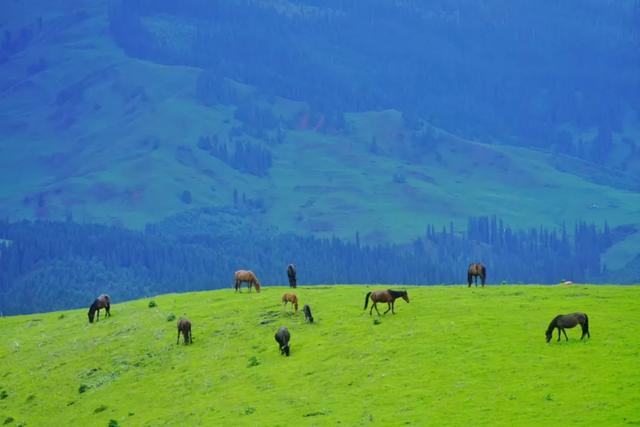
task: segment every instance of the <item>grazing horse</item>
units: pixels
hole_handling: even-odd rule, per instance
[[[287,274],[289,282],[289,284],[291,288],[297,288],[296,270],[295,266],[293,264],[289,264],[287,268]]]
[[[259,294],[260,290],[260,284],[256,276],[252,271],[246,270],[239,270],[235,272],[235,291],[241,291],[241,284],[244,282],[248,282],[249,292],[251,292],[252,285],[255,285],[256,290]]]
[[[180,334],[181,332],[183,335],[185,344],[189,344],[192,343],[191,326],[191,321],[186,318],[182,317],[178,320],[177,325],[178,332],[177,339],[177,344],[179,344]]]
[[[558,337],[557,341],[560,341],[561,337],[561,333],[563,333],[567,342],[568,339],[565,328],[572,328],[579,324],[581,325],[582,331],[581,341],[586,334],[590,338],[588,317],[585,313],[577,312],[572,314],[562,315],[556,315],[550,323],[545,333],[547,343],[551,340],[554,328],[558,328]]]
[[[469,265],[468,272],[468,287],[470,287],[475,277],[475,285],[477,288],[477,280],[479,276],[483,287],[485,286],[486,274],[486,269],[484,265],[479,263],[473,263]]]
[[[314,319],[311,313],[311,310],[309,305],[305,304],[303,307],[303,312],[305,316],[305,321],[312,323],[314,322]]]
[[[396,291],[388,289],[387,290],[375,291],[367,293],[365,297],[365,302],[364,309],[368,307],[369,296],[373,304],[370,310],[370,315],[372,314],[372,310],[375,308],[378,314],[380,314],[377,308],[377,302],[388,302],[388,309],[383,313],[385,314],[391,310],[393,315],[394,313],[395,315],[394,306],[395,299],[400,297],[404,299],[409,304],[409,299],[407,291]]]
[[[286,304],[291,301],[292,307],[294,307],[296,312],[297,312],[298,308],[298,299],[296,295],[297,294],[289,293],[285,293],[282,297],[282,299],[283,307],[286,308]]]
[[[107,294],[103,294],[96,298],[90,307],[88,313],[89,322],[93,323],[96,312],[97,312],[97,317],[96,321],[99,321],[99,315],[100,309],[104,308],[106,312],[105,318],[110,316],[110,298]]]
[[[290,348],[289,346],[290,334],[287,328],[283,326],[279,328],[279,329],[275,335],[275,340],[278,342],[281,353],[287,356],[291,355],[290,354]]]

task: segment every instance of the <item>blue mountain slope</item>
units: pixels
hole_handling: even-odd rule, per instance
[[[126,41],[117,26],[124,2],[31,2],[28,7],[12,0],[0,5],[4,38],[0,67],[0,216],[7,218],[75,219],[84,222],[105,222],[140,227],[195,208],[211,206],[237,206],[246,212],[247,219],[263,226],[324,236],[360,236],[367,242],[409,241],[429,223],[465,225],[469,216],[498,215],[514,226],[553,225],[580,220],[616,225],[637,223],[640,211],[640,189],[635,142],[639,129],[630,109],[623,123],[607,127],[598,121],[581,126],[550,122],[552,143],[532,144],[536,132],[517,134],[482,114],[497,115],[495,108],[462,114],[453,102],[447,107],[446,96],[434,95],[445,119],[417,101],[410,103],[397,95],[398,86],[379,86],[370,102],[348,102],[335,96],[335,88],[358,88],[360,82],[339,80],[364,64],[362,85],[385,80],[386,73],[371,65],[375,55],[367,51],[353,53],[357,35],[340,43],[321,37],[317,25],[289,44],[292,54],[303,51],[305,68],[315,63],[326,74],[314,74],[309,67],[309,87],[296,86],[296,94],[269,90],[270,67],[245,76],[233,67],[260,64],[241,52],[222,52],[215,63],[180,55],[207,38],[188,9],[200,2],[188,1],[183,11],[170,9],[161,1],[148,13],[139,5],[125,6],[141,20],[131,27],[145,30]],[[251,13],[284,19],[294,30],[303,16],[356,16],[354,11],[331,2],[326,7],[310,2],[296,6],[286,2],[244,2]],[[586,149],[610,142],[606,161],[599,163],[577,151],[583,138]],[[230,8],[229,18],[214,17],[211,29],[239,28]],[[607,26],[627,25],[613,12],[603,21]],[[630,80],[626,58],[620,58],[622,83]],[[313,85],[326,82],[326,106]],[[574,150],[562,145],[561,130],[569,132]],[[445,92],[461,93],[457,83],[443,82]],[[452,32],[452,53],[463,49]],[[403,58],[387,58],[389,68],[403,62]],[[428,10],[416,5],[423,17],[433,17]],[[263,155],[267,157],[251,166],[245,164]],[[342,66],[327,68],[332,57]],[[473,49],[461,62],[474,60]],[[393,25],[393,14],[380,25]],[[144,55],[135,46],[150,47]],[[614,58],[603,66],[616,67]],[[244,42],[254,43],[250,33]],[[614,38],[616,48],[625,48]]]

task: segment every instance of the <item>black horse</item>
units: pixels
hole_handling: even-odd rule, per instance
[[[562,315],[557,315],[550,323],[545,334],[547,343],[551,340],[554,328],[558,328],[558,337],[557,341],[560,341],[562,332],[564,335],[567,342],[568,340],[565,328],[572,328],[579,324],[581,325],[582,331],[581,341],[586,334],[590,338],[588,317],[585,313],[577,312],[572,314]]]
[[[108,294],[103,294],[96,298],[90,307],[88,313],[88,318],[90,323],[94,323],[93,322],[97,311],[97,317],[96,321],[99,321],[99,315],[100,309],[104,308],[106,312],[105,318],[110,316],[110,298]]]
[[[486,269],[484,265],[479,263],[474,263],[469,265],[468,272],[468,287],[470,287],[475,277],[475,285],[477,288],[478,282],[478,277],[480,277],[482,286],[483,287],[485,286],[486,276]]]
[[[387,290],[375,291],[367,293],[365,297],[365,302],[364,309],[368,307],[369,296],[373,304],[370,310],[370,315],[372,314],[372,310],[375,308],[378,314],[380,314],[377,308],[377,302],[388,302],[388,309],[383,313],[385,314],[391,310],[393,315],[394,313],[395,315],[394,306],[395,299],[402,297],[409,304],[409,299],[407,291],[396,291],[388,289]]]
[[[177,325],[178,334],[177,337],[177,344],[179,344],[180,336],[181,332],[183,335],[185,344],[189,344],[192,343],[191,326],[191,321],[186,318],[182,317],[178,320]]]
[[[289,346],[290,334],[287,328],[283,326],[279,328],[279,329],[275,335],[275,340],[278,342],[281,353],[287,356],[291,355],[290,354],[290,348]]]
[[[305,304],[303,308],[303,312],[305,316],[305,321],[309,321],[307,322],[312,323],[314,322],[314,319],[311,313],[311,310],[309,305]]]
[[[295,266],[293,264],[289,264],[287,268],[287,274],[289,282],[289,284],[291,288],[297,288],[296,270]]]

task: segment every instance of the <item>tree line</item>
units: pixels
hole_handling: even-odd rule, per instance
[[[601,261],[601,255],[610,245],[632,230],[582,223],[575,224],[571,232],[564,227],[556,231],[542,227],[525,230],[512,229],[496,218],[471,218],[465,232],[456,231],[452,225],[441,229],[431,225],[410,244],[391,244],[369,245],[362,244],[357,233],[354,239],[321,238],[242,227],[223,231],[218,225],[202,224],[196,214],[177,228],[166,222],[150,225],[144,230],[133,230],[112,226],[66,222],[30,221],[14,222],[0,221],[0,301],[0,312],[11,314],[54,310],[88,305],[98,293],[107,292],[117,301],[163,293],[210,289],[231,288],[233,272],[240,268],[253,269],[264,284],[286,284],[286,266],[290,263],[297,264],[300,284],[368,283],[425,285],[463,283],[466,279],[466,268],[470,262],[482,262],[487,266],[489,283],[556,283],[564,278],[585,283],[606,280],[606,268]]]

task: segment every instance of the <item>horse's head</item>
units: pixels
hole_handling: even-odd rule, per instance
[[[408,294],[405,290],[401,297],[408,303],[409,303],[409,299]]]
[[[257,293],[258,292],[259,294],[260,290],[260,286],[261,286],[258,280],[256,279],[255,284],[255,288]]]
[[[95,314],[95,311],[92,306],[89,310],[87,314],[88,314],[88,319],[90,323],[93,323]]]
[[[549,343],[552,337],[552,335],[553,329],[549,329],[545,332],[546,342]]]

